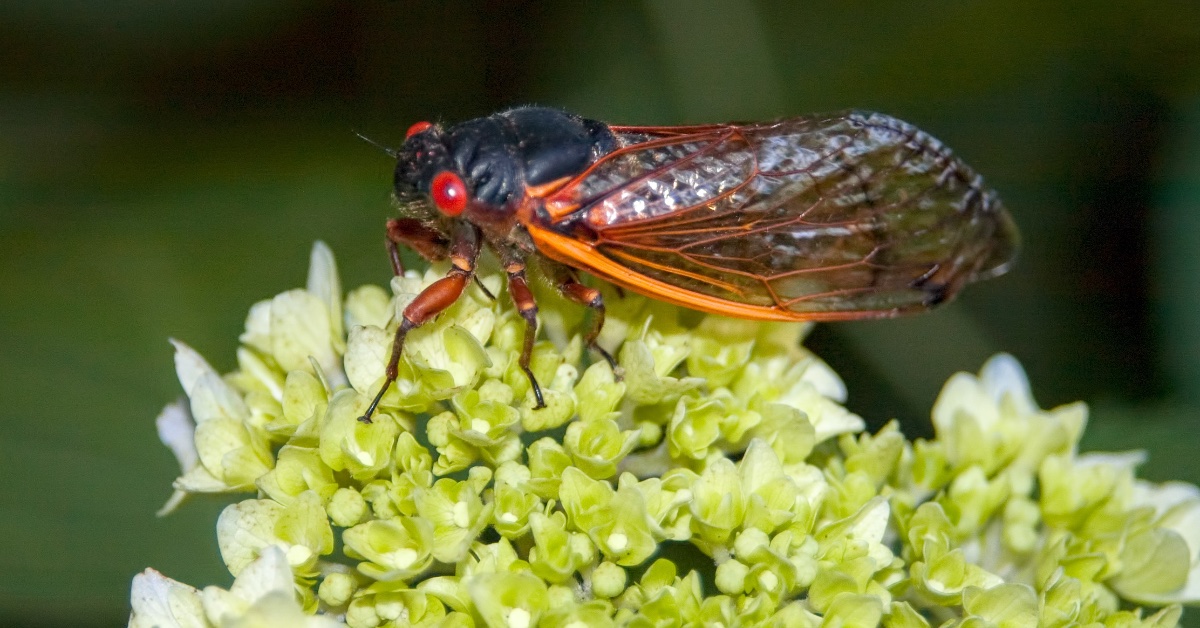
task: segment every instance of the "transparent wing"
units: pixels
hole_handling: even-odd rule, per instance
[[[545,254],[640,292],[700,309],[757,318],[834,319],[886,316],[926,308],[952,297],[966,282],[1003,272],[1017,251],[1017,229],[995,195],[972,170],[935,139],[911,125],[881,114],[851,113],[789,119],[767,124],[669,128],[613,127],[626,146],[602,159],[586,172],[544,200],[552,221],[530,229]],[[550,232],[577,241],[567,246],[561,238],[538,236]]]

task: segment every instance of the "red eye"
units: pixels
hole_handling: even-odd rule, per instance
[[[406,139],[423,132],[434,126],[429,121],[421,121],[413,124],[406,132]]]
[[[457,216],[466,208],[468,200],[465,184],[459,176],[449,171],[443,171],[434,176],[431,185],[431,196],[438,209],[448,216]]]

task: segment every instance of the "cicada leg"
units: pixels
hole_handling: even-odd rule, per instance
[[[450,253],[450,244],[445,234],[438,230],[429,227],[417,220],[408,218],[402,219],[388,219],[387,224],[387,248],[394,273],[398,276],[403,275],[404,269],[397,245],[402,244],[412,249],[426,259],[433,261],[446,259]]]
[[[508,278],[508,284],[510,295],[520,314],[526,321],[526,329],[522,352],[519,359],[519,365],[528,377],[536,402],[536,409],[545,408],[545,403],[541,389],[530,367],[533,347],[536,339],[537,323],[537,306],[526,278],[526,265],[524,261],[515,258],[505,262],[505,268]]]
[[[602,330],[605,320],[605,307],[602,295],[599,290],[585,285],[579,281],[574,269],[560,264],[547,261],[544,266],[551,274],[558,290],[566,298],[580,305],[590,308],[593,312],[591,327],[584,339],[586,345],[601,355],[609,364],[618,382],[623,376],[623,372],[611,354],[597,343],[597,339]]]
[[[489,300],[495,301],[496,298],[478,276],[476,274],[473,278],[476,285],[483,293]]]
[[[449,254],[449,245],[445,237],[441,232],[430,228],[415,219],[389,219],[387,223],[387,248],[395,276],[400,276],[405,272],[397,245],[401,243],[418,252],[423,257],[432,261],[445,259]],[[495,297],[477,276],[473,276],[474,282],[487,297],[494,301]]]
[[[407,333],[427,322],[458,300],[470,280],[474,275],[476,262],[481,246],[480,234],[474,226],[463,224],[457,228],[448,250],[452,266],[446,276],[427,287],[406,307],[394,336],[392,350],[386,370],[386,379],[365,413],[358,419],[365,423],[371,423],[371,417],[388,388],[398,378],[398,365]]]

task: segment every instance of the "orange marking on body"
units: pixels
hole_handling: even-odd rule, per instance
[[[541,205],[554,221],[558,220],[570,214],[578,208],[578,204],[573,197],[558,193],[571,189],[567,186],[581,177],[564,177],[548,183],[536,186],[526,186],[525,193],[525,201],[522,205],[523,214],[527,215],[532,212],[533,201],[538,200],[542,201]]]
[[[573,177],[567,176],[544,184],[533,186],[526,186],[526,198],[543,198],[553,193],[571,181]]]
[[[543,206],[551,218],[553,223],[559,221],[575,212],[580,208],[580,204],[573,200],[554,198],[546,200]]]

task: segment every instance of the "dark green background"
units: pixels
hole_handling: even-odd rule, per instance
[[[1024,231],[1022,259],[1010,276],[970,288],[960,301],[926,317],[820,327],[811,342],[848,380],[851,407],[876,424],[898,416],[913,436],[927,432],[928,408],[947,375],[976,368],[994,351],[1009,350],[1022,360],[1045,407],[1081,398],[1095,404],[1086,447],[1150,450],[1147,477],[1200,480],[1196,415],[1200,399],[1200,6],[1194,0],[729,2],[555,3],[508,2],[167,2],[136,0],[125,2],[30,2],[0,6],[0,608],[0,625],[122,624],[131,576],[148,565],[193,585],[228,584],[212,532],[223,500],[195,500],[169,519],[153,518],[178,468],[153,431],[154,415],[178,394],[167,337],[188,341],[221,370],[232,368],[237,336],[250,303],[303,283],[310,244],[319,237],[334,247],[347,285],[386,281],[389,271],[381,243],[392,164],[353,130],[395,146],[410,123],[430,118],[452,122],[523,102],[556,105],[611,122],[659,124],[755,119],[854,107],[881,110],[913,122],[949,143],[1000,191]]]

